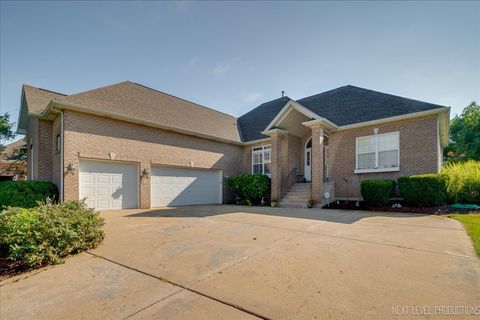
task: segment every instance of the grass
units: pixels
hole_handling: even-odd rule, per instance
[[[468,233],[472,240],[474,246],[478,255],[480,256],[480,214],[450,214],[449,217],[459,221],[463,224]]]

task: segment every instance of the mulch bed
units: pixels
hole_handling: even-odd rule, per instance
[[[1,254],[0,255],[0,280],[2,280],[25,272],[31,269],[28,266],[23,263],[19,262],[15,262],[8,259],[5,255]]]
[[[453,213],[464,213],[466,214],[471,213],[476,214],[480,214],[480,210],[465,209],[461,209],[453,208],[447,205],[440,206],[434,207],[414,207],[406,205],[404,201],[391,201],[387,206],[381,207],[375,207],[369,206],[362,201],[335,201],[335,202],[323,207],[323,209],[334,209],[357,210],[373,211],[396,212],[414,213],[425,214],[434,214],[443,215]],[[391,207],[395,204],[399,204],[402,206],[399,208],[395,208]]]

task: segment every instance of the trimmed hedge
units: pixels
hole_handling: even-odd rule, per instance
[[[475,203],[480,204],[480,161],[469,160],[465,162],[460,162],[448,164],[443,168],[442,173],[446,183],[446,189],[448,201],[452,203],[468,203],[472,204]]]
[[[0,249],[8,255],[9,259],[23,263],[30,267],[35,267],[50,263],[61,263],[61,258],[67,255],[80,252],[97,246],[104,239],[104,233],[101,229],[104,223],[103,219],[92,209],[87,208],[84,201],[72,201],[61,204],[41,204],[34,208],[26,208],[10,207],[0,212]]]
[[[361,182],[361,193],[364,200],[367,204],[374,206],[384,206],[388,204],[391,195],[393,191],[394,181],[392,180],[365,180]]]
[[[270,179],[268,176],[260,174],[240,174],[235,176],[231,176],[228,180],[228,184],[234,193],[238,203],[250,205],[254,203],[259,203],[262,196],[266,196],[270,189]]]
[[[58,201],[58,189],[54,183],[45,181],[35,181],[31,180],[29,181],[12,181],[0,182],[0,209],[10,206],[13,207],[32,208],[36,206],[38,201],[43,202],[49,199],[53,201]]]
[[[413,206],[436,206],[444,204],[446,201],[445,180],[440,174],[424,174],[422,175],[417,175],[400,177],[398,181],[400,192],[406,203]]]

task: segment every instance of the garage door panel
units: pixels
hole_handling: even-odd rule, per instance
[[[99,210],[137,208],[138,188],[138,167],[134,164],[128,164],[110,161],[102,161],[80,160],[80,199],[87,198],[86,203],[89,207],[95,208]]]
[[[157,167],[152,167],[151,190],[151,207],[184,205],[221,203],[221,192],[222,184],[220,170],[208,170],[179,168]]]

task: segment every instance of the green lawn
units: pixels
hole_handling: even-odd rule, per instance
[[[471,238],[477,253],[480,257],[480,214],[450,214],[449,217],[455,219],[459,221],[464,225],[467,232]]]

